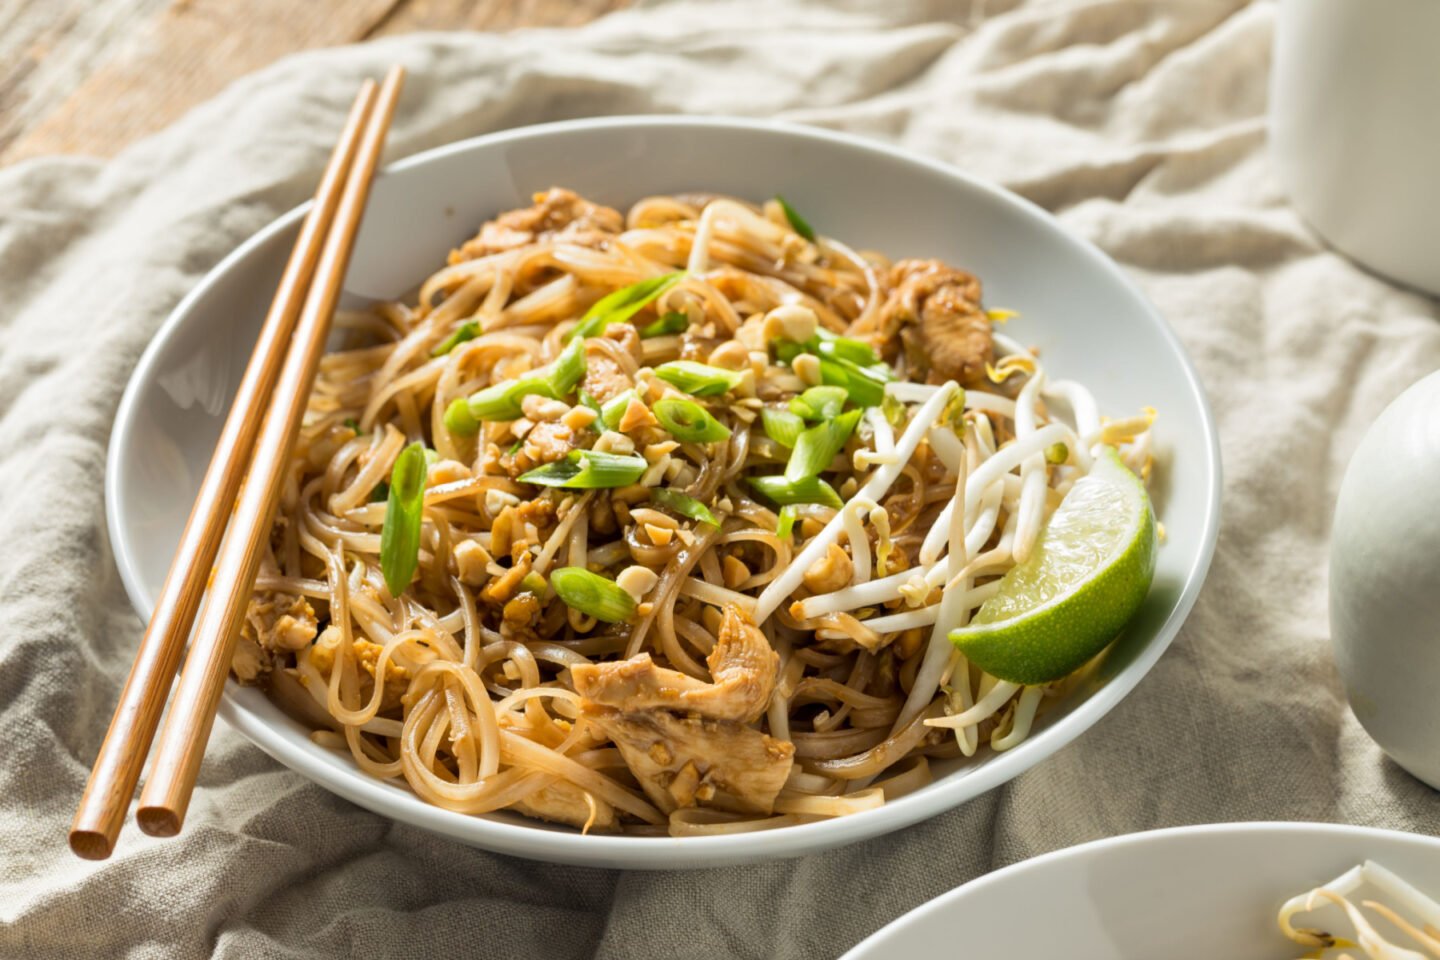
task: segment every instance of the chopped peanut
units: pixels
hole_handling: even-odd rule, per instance
[[[679,448],[680,444],[672,439],[664,442],[649,444],[644,448],[643,455],[648,463],[653,464],[661,457]]]
[[[658,421],[648,407],[637,398],[631,398],[618,424],[619,431],[627,434],[635,431],[642,427],[658,425]]]
[[[527,418],[539,422],[551,422],[559,420],[570,410],[569,406],[563,402],[536,394],[530,394],[523,397],[521,401],[521,408]]]
[[[427,486],[435,486],[441,484],[468,479],[473,475],[470,468],[458,461],[446,459],[437,461],[429,466],[427,472]]]
[[[599,452],[605,452],[623,455],[633,454],[635,449],[634,442],[622,433],[616,431],[606,430],[595,443],[593,449]]]
[[[726,586],[732,589],[738,589],[743,582],[749,578],[750,572],[744,562],[732,555],[726,555],[722,562],[722,568],[723,578]]]
[[[730,339],[712,351],[708,359],[708,363],[713,366],[731,370],[749,369],[750,365],[749,351],[743,344]]]
[[[828,593],[842,588],[851,581],[853,574],[853,564],[847,552],[837,544],[832,543],[825,557],[805,573],[803,580],[807,588],[816,593]]]
[[[588,406],[578,405],[569,410],[562,418],[562,422],[572,430],[577,432],[589,426],[596,420],[597,416],[596,412]]]
[[[484,583],[489,577],[488,566],[492,559],[490,555],[478,541],[468,539],[457,542],[452,551],[459,579],[466,584],[477,586]]]
[[[610,494],[610,501],[618,503],[635,504],[649,499],[650,489],[640,482],[612,490]]]
[[[800,354],[794,358],[791,365],[794,372],[807,387],[820,385],[822,381],[820,367],[819,358],[811,354]]]
[[[798,343],[803,343],[815,335],[818,327],[818,319],[813,311],[807,307],[791,304],[787,304],[771,312],[772,315],[778,315],[785,338]]]
[[[657,486],[666,475],[673,461],[669,455],[662,455],[655,463],[651,464],[642,476],[640,481],[641,485],[648,487]]]
[[[511,568],[502,576],[495,579],[481,591],[481,596],[488,601],[503,605],[517,593],[524,578],[531,570],[531,555],[528,551],[522,553]]]
[[[489,550],[494,557],[510,556],[517,534],[524,536],[523,521],[516,506],[506,506],[495,518],[492,525]]]
[[[616,584],[633,597],[636,601],[640,600],[654,588],[658,581],[658,575],[652,570],[646,567],[638,565],[632,565],[621,571],[616,578]]]
[[[671,529],[678,529],[679,523],[674,517],[649,507],[636,507],[629,512],[637,523],[651,524]]]
[[[497,488],[491,488],[485,491],[484,501],[485,511],[492,517],[496,517],[508,506],[518,506],[520,502],[519,498],[513,494]]]

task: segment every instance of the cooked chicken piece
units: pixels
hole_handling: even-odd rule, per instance
[[[503,605],[502,612],[502,635],[530,628],[537,622],[542,611],[539,600],[534,593],[524,592],[514,596]]]
[[[581,386],[596,400],[603,403],[635,386],[631,375],[636,369],[640,348],[640,339],[633,326],[626,324],[611,324],[603,337],[593,338],[586,343],[586,374]]]
[[[963,384],[980,378],[994,353],[990,322],[981,306],[981,289],[979,279],[936,260],[902,260],[895,264],[890,273],[891,290],[881,312],[881,331],[886,342],[882,349],[891,360],[899,351],[892,339],[898,337],[908,348],[905,355],[920,364],[933,384],[953,379]]]
[[[854,565],[848,553],[837,544],[833,543],[829,545],[826,556],[811,567],[803,576],[804,585],[813,593],[828,593],[839,589],[850,583],[854,572]]]
[[[762,632],[739,607],[731,604],[724,612],[717,642],[707,660],[713,682],[707,683],[674,670],[656,666],[647,653],[625,660],[572,666],[571,673],[576,691],[594,702],[631,711],[660,708],[689,712],[717,719],[752,722],[766,710],[775,685],[779,659]]]
[[[533,195],[534,206],[509,211],[484,224],[478,235],[450,253],[449,262],[453,264],[517,248],[537,241],[550,239],[590,247],[603,247],[623,229],[623,217],[614,209],[594,204],[561,187]]]
[[[562,459],[575,445],[575,432],[562,421],[545,421],[537,424],[526,433],[521,449],[512,456],[508,455],[502,459],[502,463],[507,464],[510,475],[516,477],[540,465]]]
[[[794,746],[734,721],[697,718],[682,719],[662,709],[628,713],[591,703],[583,706],[583,716],[611,739],[652,802],[666,814],[684,806],[705,805],[752,813],[771,814],[776,796],[788,778],[793,764]]]
[[[313,608],[303,596],[276,593],[271,595],[257,594],[251,598],[247,612],[246,625],[260,646],[268,650],[295,651],[309,644],[316,636],[317,624]]]
[[[334,664],[341,637],[340,629],[331,625],[324,630],[314,644],[300,652],[299,658],[308,658],[308,663],[328,679]],[[357,662],[369,679],[362,676],[361,691],[362,702],[367,702],[372,693],[376,666],[383,646],[355,636],[352,641]],[[392,658],[386,665],[384,673],[384,692],[382,698],[382,710],[398,705],[409,684],[410,671]]]
[[[491,580],[480,593],[480,598],[501,608],[519,592],[523,580],[531,571],[532,555],[526,551],[519,554],[518,559],[514,560],[512,566],[502,575]]]
[[[568,781],[559,780],[534,792],[524,799],[513,804],[512,808],[525,815],[549,821],[562,823],[582,829],[589,825],[590,830],[604,831],[615,829],[617,820],[615,810],[609,803],[592,795],[594,806],[587,802],[585,791]]]
[[[262,675],[268,675],[272,668],[271,656],[259,646],[252,637],[246,635],[244,627],[241,635],[237,640],[232,656],[231,669],[237,680],[243,683],[256,683]]]
[[[280,593],[271,594],[257,593],[250,600],[232,658],[231,670],[242,683],[258,682],[273,669],[275,655],[301,650],[315,638],[318,627],[313,608],[303,596]]]
[[[631,388],[634,384],[618,363],[604,356],[589,355],[587,359],[587,371],[582,384],[583,389],[599,402],[603,403]]]

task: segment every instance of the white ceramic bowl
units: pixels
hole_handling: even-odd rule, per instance
[[[938,256],[975,272],[985,283],[987,302],[1021,311],[1009,332],[1041,347],[1052,375],[1086,381],[1106,411],[1132,412],[1149,403],[1161,411],[1154,499],[1168,532],[1150,595],[1128,630],[1090,681],[1046,717],[1032,736],[1013,751],[946,767],[933,785],[877,810],[841,819],[755,834],[680,839],[586,836],[506,815],[471,817],[428,806],[402,787],[363,776],[346,757],[318,747],[258,691],[229,686],[220,711],[225,719],[279,761],[366,808],[491,850],[547,860],[637,868],[709,866],[806,853],[881,834],[925,819],[1009,780],[1077,737],[1130,691],[1170,643],[1193,604],[1210,561],[1219,521],[1220,463],[1213,421],[1193,368],[1171,331],[1114,264],[1035,206],[950,168],[871,142],[814,129],[738,120],[653,117],[576,121],[516,130],[449,145],[392,165],[377,181],[347,280],[346,306],[400,295],[444,262],[445,253],[498,211],[527,203],[530,193],[557,183],[618,207],[650,194],[702,189],[759,200],[781,192],[823,232],[894,255]],[[120,404],[110,445],[106,481],[108,523],[121,575],[137,612],[147,617],[304,208],[283,216],[224,259],[178,307],[143,356]]]
[[[1440,896],[1440,839],[1384,830],[1314,823],[1239,823],[1177,828],[1110,838],[1028,860],[967,883],[901,917],[855,947],[841,960],[888,960],[895,957],[954,956],[1103,960],[1155,958],[1170,960],[1291,960],[1303,951],[1279,934],[1275,915],[1286,900],[1334,878],[1367,858],[1379,862],[1434,898]],[[1317,910],[1316,923],[1348,929],[1334,913],[1322,917]]]

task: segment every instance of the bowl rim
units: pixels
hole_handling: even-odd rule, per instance
[[[947,786],[899,798],[874,810],[818,822],[741,834],[676,838],[591,835],[533,827],[444,810],[355,770],[341,770],[289,745],[279,732],[236,703],[228,680],[218,714],[269,755],[327,789],[377,813],[484,848],[523,857],[585,865],[616,865],[657,869],[728,864],[794,856],[878,836],[940,814],[1001,785],[1068,745],[1126,697],[1168,648],[1194,606],[1214,554],[1221,509],[1221,455],[1213,412],[1192,361],[1173,330],[1132,280],[1100,249],[1031,201],[953,166],[871,138],[783,121],[724,116],[644,115],[567,120],[524,126],[464,139],[426,150],[387,165],[378,176],[384,178],[455,155],[521,141],[603,129],[650,128],[725,130],[818,142],[831,148],[862,153],[945,177],[964,190],[986,195],[1041,229],[1058,233],[1088,262],[1132,298],[1178,360],[1199,411],[1206,487],[1199,550],[1185,575],[1179,597],[1140,655],[1052,726]],[[118,406],[107,450],[104,499],[109,539],[125,590],[135,611],[147,620],[154,604],[141,583],[135,553],[120,526],[119,466],[130,443],[142,387],[152,381],[160,354],[198,302],[229,273],[309,211],[308,199],[253,234],[211,268],[174,308],[153,335],[132,372]]]
[[[1154,829],[1112,836],[1067,847],[1025,859],[974,878],[930,899],[884,925],[842,955],[840,960],[855,960],[869,952],[885,946],[885,941],[902,927],[921,922],[933,914],[953,909],[960,900],[992,885],[1008,882],[1012,877],[1045,870],[1058,862],[1083,859],[1109,850],[1143,846],[1178,838],[1285,834],[1313,834],[1361,841],[1382,838],[1401,841],[1421,848],[1429,847],[1440,856],[1440,838],[1396,829],[1312,821],[1242,821],[1236,822],[1198,824]]]

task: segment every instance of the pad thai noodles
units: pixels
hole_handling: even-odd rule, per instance
[[[996,679],[969,663],[946,638],[996,592],[998,579],[1033,550],[1049,516],[1107,444],[1143,479],[1149,476],[1152,411],[1108,421],[1081,383],[1049,379],[1038,355],[999,329],[1008,314],[984,308],[978,278],[934,259],[890,260],[818,234],[780,198],[759,205],[705,194],[647,197],[622,214],[556,187],[486,224],[406,301],[336,318],[338,348],[323,359],[232,665],[237,680],[256,685],[370,775],[403,782],[428,803],[467,814],[504,810],[592,831],[685,836],[773,828],[868,810],[929,783],[931,761],[1014,748],[1075,676],[1031,687]]]
[[[1440,904],[1376,862],[1367,861],[1326,884],[1285,902],[1277,919],[1284,936],[1312,950],[1305,957],[1347,960],[1363,957],[1373,960],[1433,960],[1440,957]],[[1349,928],[1348,935],[1336,930],[1295,925],[1298,917],[1328,906],[1338,907]],[[1361,898],[1361,892],[1367,888],[1374,896]]]

